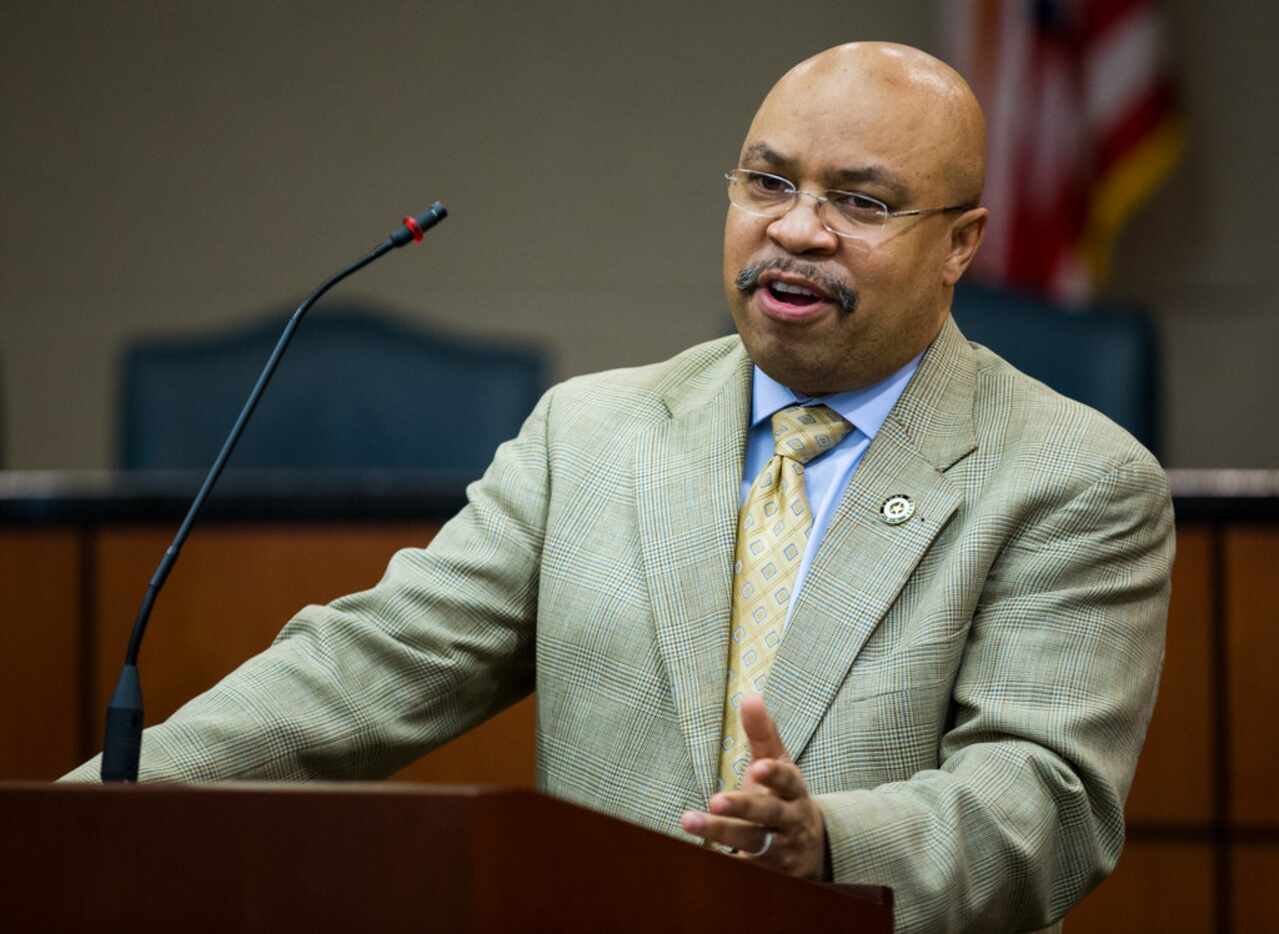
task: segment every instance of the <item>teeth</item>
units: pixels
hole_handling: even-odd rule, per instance
[[[818,297],[817,293],[809,289],[799,286],[779,281],[774,281],[770,286],[775,290],[779,292],[808,296],[813,297]]]

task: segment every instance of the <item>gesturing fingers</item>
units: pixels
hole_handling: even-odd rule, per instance
[[[718,793],[708,802],[709,813],[688,810],[681,817],[680,824],[686,832],[737,851],[739,855],[791,874],[811,878],[822,878],[825,873],[825,824],[821,811],[809,794],[801,772],[788,756],[777,729],[759,694],[743,698],[738,709],[744,731],[749,742],[752,760],[743,773],[739,790]]]
[[[802,793],[790,800],[764,787],[715,794],[709,802],[709,812],[689,811],[681,815],[680,824],[684,830],[709,842],[737,850],[739,855],[753,858],[761,863],[791,874],[809,878],[827,877],[824,816],[816,803],[804,790],[802,776],[786,774],[799,771],[793,764],[773,761],[763,780],[781,785],[789,792],[798,787]]]
[[[770,759],[764,759],[752,763],[747,769],[745,774],[753,787],[764,787],[783,800],[792,801],[807,797],[808,793],[802,774],[797,766],[790,762]]]
[[[714,815],[736,818],[767,828],[783,828],[794,822],[795,818],[783,801],[771,795],[741,792],[717,793],[709,802],[710,811]]]
[[[786,751],[776,727],[765,706],[762,696],[753,693],[742,699],[739,709],[742,727],[748,739],[753,760],[787,758]]]
[[[686,812],[681,819],[681,825],[686,832],[699,836],[708,841],[748,854],[759,850],[763,845],[766,835],[771,832],[767,827],[734,817],[698,812]]]

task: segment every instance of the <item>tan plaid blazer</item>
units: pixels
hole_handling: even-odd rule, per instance
[[[949,321],[864,457],[811,567],[764,695],[784,741],[825,811],[836,880],[890,885],[896,890],[899,931],[1020,930],[1053,923],[1111,869],[1124,842],[1123,806],[1153,703],[1162,653],[1173,545],[1173,518],[1165,476],[1149,453],[1100,414],[1055,394],[963,337]],[[299,612],[271,647],[144,736],[142,778],[187,780],[384,777],[536,688],[539,785],[547,792],[678,837],[680,812],[705,806],[715,780],[726,668],[732,554],[751,394],[751,364],[736,336],[700,345],[662,364],[575,378],[550,390],[469,493],[469,505],[426,548],[400,551],[376,588]],[[885,524],[880,506],[897,494],[909,496],[917,510],[906,524]],[[93,778],[96,760],[70,777]]]

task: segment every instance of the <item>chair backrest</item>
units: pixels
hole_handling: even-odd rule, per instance
[[[965,337],[986,346],[1024,372],[1069,397],[1095,407],[1123,427],[1155,453],[1159,454],[1159,395],[1160,379],[1156,332],[1149,316],[1133,309],[1104,309],[1096,306],[1080,310],[1066,309],[1034,296],[963,283],[956,290],[952,313]]]
[[[243,468],[357,469],[372,468],[440,470],[479,476],[499,443],[515,435],[545,386],[545,360],[539,351],[526,347],[468,342],[414,330],[368,310],[330,307],[311,312],[298,331],[228,465]],[[232,333],[192,338],[140,340],[124,354],[118,461],[123,468],[203,468],[212,462],[277,340],[287,316],[274,316]]]

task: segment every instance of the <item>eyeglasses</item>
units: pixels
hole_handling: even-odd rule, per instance
[[[792,182],[783,177],[753,170],[736,169],[726,173],[729,201],[744,212],[758,216],[776,218],[788,213],[797,205],[800,194],[814,199],[818,216],[826,229],[840,236],[853,237],[865,234],[868,230],[881,227],[891,218],[926,215],[969,210],[973,205],[964,205],[897,211],[891,211],[884,203],[861,193],[830,189],[819,195],[798,190]]]

